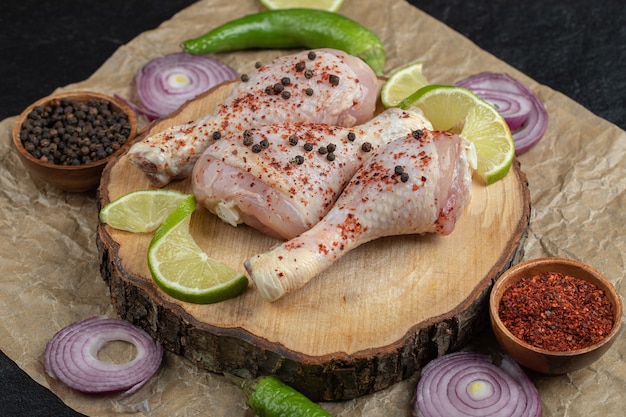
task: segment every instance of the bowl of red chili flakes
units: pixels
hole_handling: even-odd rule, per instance
[[[494,284],[490,295],[489,306],[491,325],[498,342],[506,352],[522,366],[545,375],[560,375],[584,368],[599,359],[610,347],[618,336],[621,327],[623,306],[619,293],[610,281],[598,271],[578,261],[561,258],[540,258],[519,263],[503,273]]]

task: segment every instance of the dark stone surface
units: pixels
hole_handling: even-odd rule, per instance
[[[626,78],[623,65],[626,55],[626,14],[622,0],[533,0],[529,1],[507,0],[411,0],[410,2],[472,40],[481,47],[540,82],[567,95],[600,116],[626,129]],[[0,119],[19,114],[27,105],[58,87],[86,79],[119,47],[144,31],[152,29],[181,9],[191,4],[192,0],[111,0],[104,2],[69,0],[19,0],[0,3]],[[0,351],[0,416],[80,416],[65,406],[51,392],[34,382]]]

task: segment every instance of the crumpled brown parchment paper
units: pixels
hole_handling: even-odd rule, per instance
[[[0,122],[0,314],[0,348],[36,381],[52,390],[69,406],[82,413],[95,416],[177,416],[183,408],[185,416],[253,416],[244,403],[240,391],[222,377],[196,368],[184,359],[168,353],[157,376],[133,396],[123,399],[116,396],[92,396],[80,394],[49,378],[44,372],[42,355],[48,340],[62,327],[80,319],[102,314],[115,316],[105,284],[100,277],[95,235],[98,216],[94,194],[67,194],[30,177],[20,163],[12,147],[10,136],[15,117]],[[452,83],[465,76],[484,70],[507,72],[535,90],[549,111],[549,127],[542,141],[519,159],[529,182],[532,206],[529,234],[525,244],[525,260],[549,255],[578,259],[603,272],[625,295],[626,231],[626,134],[614,125],[598,117],[565,96],[533,81],[403,0],[374,0],[365,7],[357,0],[347,0],[339,11],[370,28],[380,36],[388,51],[387,73],[410,62],[423,61],[426,78],[435,83]],[[131,82],[136,71],[152,58],[179,50],[180,41],[206,32],[209,28],[263,8],[257,0],[203,0],[182,11],[154,30],[145,32],[117,51],[104,65],[87,80],[58,89],[65,90],[87,89],[131,97]],[[541,395],[545,417],[559,416],[582,417],[621,415],[626,404],[623,394],[626,383],[626,343],[622,336],[604,357],[590,367],[562,377],[532,377]],[[417,376],[375,394],[343,402],[323,403],[323,407],[337,417],[368,416],[408,416]],[[267,61],[284,51],[255,51],[219,55],[220,59],[241,72],[251,71],[256,61]]]

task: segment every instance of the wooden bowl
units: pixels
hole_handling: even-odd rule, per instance
[[[83,192],[92,190],[98,187],[103,169],[111,158],[125,151],[137,132],[137,118],[132,109],[118,99],[96,92],[77,91],[53,94],[36,101],[25,109],[18,117],[13,128],[13,143],[23,164],[33,176],[53,185],[65,191],[72,192]],[[130,126],[130,132],[124,145],[113,153],[102,159],[79,165],[62,165],[42,161],[33,155],[25,149],[20,139],[20,133],[23,123],[31,112],[37,106],[45,106],[53,100],[64,98],[84,103],[91,99],[108,100],[111,104],[113,111],[126,113]]]
[[[602,356],[609,348],[618,336],[622,320],[622,304],[619,293],[609,280],[596,270],[585,264],[572,260],[560,258],[541,258],[520,263],[503,273],[494,284],[490,296],[489,307],[491,324],[497,341],[508,354],[521,365],[529,369],[545,375],[558,375],[568,373],[588,366]],[[506,290],[523,278],[546,272],[560,273],[587,281],[595,285],[604,291],[612,305],[614,320],[613,328],[605,338],[590,346],[580,349],[565,351],[555,351],[539,348],[524,341],[513,335],[501,320],[498,313],[500,302]]]

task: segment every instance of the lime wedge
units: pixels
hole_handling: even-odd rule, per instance
[[[344,0],[259,0],[267,9],[273,10],[277,9],[300,8],[312,8],[335,12],[340,8]]]
[[[476,173],[481,177],[486,184],[491,184],[505,177],[509,171],[515,155],[515,148],[510,130],[505,120],[492,105],[477,96],[469,90],[460,87],[444,85],[428,85],[418,90],[400,103],[399,107],[403,109],[414,107],[420,108],[436,130],[444,130],[458,133],[467,140],[474,143],[478,160]]]
[[[236,296],[243,292],[248,286],[248,280],[246,276],[224,264],[207,256],[196,243],[190,232],[190,218],[196,207],[196,202],[194,196],[190,195],[178,205],[157,230],[149,245],[148,254],[148,265],[152,276],[155,282],[165,293],[179,300],[195,303],[204,304],[219,302]]]
[[[131,192],[120,197],[106,205],[100,210],[99,217],[101,222],[109,225],[114,228],[131,232],[150,232],[155,230],[176,207],[181,201],[188,197],[188,194],[173,190],[167,190],[143,190]]]
[[[388,108],[397,106],[406,98],[421,88],[429,84],[422,71],[423,66],[423,62],[417,62],[403,67],[393,72],[381,88],[381,101],[384,107]]]

